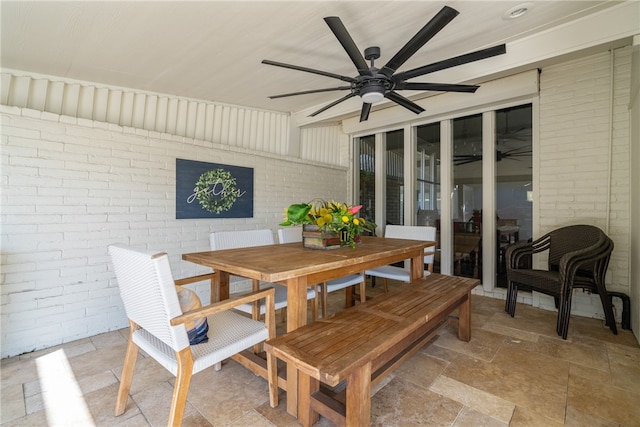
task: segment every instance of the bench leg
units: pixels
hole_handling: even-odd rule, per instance
[[[305,427],[310,427],[319,420],[319,415],[311,409],[311,395],[319,390],[319,381],[302,372],[298,372],[298,421]]]
[[[370,426],[371,400],[371,364],[370,362],[355,370],[353,373],[347,376],[346,401],[346,426]]]
[[[291,416],[296,417],[298,416],[298,371],[296,367],[291,362],[287,362],[286,366],[287,374],[286,390],[287,396],[287,411]]]
[[[463,341],[470,341],[471,335],[471,318],[470,299],[471,295],[469,292],[465,301],[459,305],[458,312],[459,319],[458,326],[458,338]]]

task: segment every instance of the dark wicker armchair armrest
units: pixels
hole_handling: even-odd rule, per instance
[[[596,268],[597,262],[610,255],[612,248],[610,241],[607,236],[603,235],[597,242],[584,249],[570,252],[562,256],[560,262],[559,269],[563,294],[570,291],[570,286],[573,282],[578,270],[586,266],[592,266],[592,270]],[[597,272],[593,271],[594,277]]]

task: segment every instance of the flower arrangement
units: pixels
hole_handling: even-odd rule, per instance
[[[359,217],[357,217],[362,205],[350,206],[345,203],[341,203],[333,201],[329,202],[322,200],[317,200],[307,203],[291,204],[285,211],[285,221],[280,224],[280,226],[302,225],[307,224],[316,225],[319,229],[324,231],[329,230],[334,232],[341,236],[341,239],[352,247],[356,246],[356,236],[361,235],[363,231],[375,232],[376,224]]]

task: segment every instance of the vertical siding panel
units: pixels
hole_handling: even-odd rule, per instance
[[[236,146],[240,146],[238,139],[237,131],[238,121],[238,108],[230,108],[229,115],[229,122],[228,129],[229,133],[228,140],[228,144]]]
[[[155,114],[155,130],[158,132],[163,133],[167,131],[168,105],[169,101],[167,97],[162,96],[158,98],[157,103]]]
[[[62,114],[69,116],[76,117],[79,99],[80,86],[77,84],[65,84],[62,108]]]
[[[154,95],[146,96],[144,111],[143,127],[144,129],[152,131],[156,129],[156,119],[158,108],[158,96]]]
[[[244,134],[244,128],[245,114],[246,110],[243,108],[237,108],[236,123],[236,141],[237,139],[236,145],[239,147],[245,147]]]
[[[109,91],[107,88],[96,88],[94,95],[93,116],[93,120],[103,122],[107,122],[107,110]]]
[[[81,86],[79,91],[77,116],[82,118],[89,119],[93,119],[94,94],[95,88],[92,86]]]
[[[213,131],[213,137],[212,142],[221,143],[222,139],[221,135],[222,129],[222,119],[223,107],[219,105],[215,106],[215,110],[213,126],[214,126]]]
[[[188,115],[189,101],[185,100],[179,100],[178,103],[176,127],[175,133],[180,136],[186,136],[186,134]]]
[[[33,79],[30,84],[27,104],[28,108],[36,110],[43,111],[46,104],[47,90],[48,84],[48,80],[44,79]]]
[[[194,138],[196,132],[197,110],[197,102],[193,101],[187,101],[187,107],[185,119],[185,133],[184,135],[190,138]]]
[[[249,137],[247,145],[247,148],[251,148],[255,143],[257,139],[258,131],[258,111],[252,110],[250,116],[249,122],[250,132]]]
[[[11,85],[9,90],[8,101],[9,104],[22,108],[26,108],[28,103],[28,99],[29,87],[31,83],[31,78],[27,76],[17,76],[12,79]]]
[[[120,126],[132,126],[133,114],[134,104],[134,100],[135,94],[131,92],[123,92],[121,101],[120,120]]]
[[[118,90],[111,90],[108,97],[107,114],[107,121],[111,123],[120,124],[120,112],[122,105],[122,91]]]
[[[62,114],[62,106],[64,97],[64,93],[65,83],[57,81],[59,82],[50,82],[47,89],[47,99],[45,105],[45,110],[51,112],[55,114]]]
[[[207,104],[205,114],[204,135],[203,139],[207,141],[213,142],[213,136],[215,121],[215,104]]]
[[[168,100],[166,132],[170,134],[175,134],[177,125],[177,118],[178,106],[179,100],[175,98],[172,98]]]
[[[228,106],[222,106],[222,114],[220,127],[221,129],[221,138],[220,143],[231,145],[229,138],[229,120],[230,112]]]
[[[195,115],[195,127],[194,138],[199,140],[203,140],[204,138],[206,123],[205,115],[206,115],[206,103],[197,103]]]
[[[136,93],[133,98],[131,125],[136,128],[144,128],[144,124],[146,101],[146,94],[142,93]]]
[[[6,73],[0,73],[1,77],[0,86],[0,103],[4,105],[9,105],[9,89],[11,85],[13,78],[12,74]]]

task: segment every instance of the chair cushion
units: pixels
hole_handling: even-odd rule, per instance
[[[345,276],[335,279],[330,280],[326,282],[326,290],[328,293],[343,289],[350,286],[362,283],[364,280],[364,276],[360,274],[353,274],[351,275]]]
[[[209,328],[208,322],[206,317],[202,317],[189,322],[185,322],[185,326],[189,340],[190,346],[209,341],[207,335]],[[176,289],[181,309],[183,313],[203,307],[202,306],[201,301],[195,292],[187,288],[176,286]]]
[[[398,267],[390,265],[384,265],[386,266],[377,267],[373,269],[367,270],[365,272],[366,275],[401,281],[406,282],[410,282],[410,272],[402,267]],[[427,276],[431,273],[427,270],[424,271],[424,276]]]
[[[263,322],[255,321],[232,311],[223,311],[209,316],[211,327],[210,340],[190,347],[192,352],[194,363],[193,374],[224,360],[239,352],[263,341],[268,338],[268,330]],[[143,329],[139,329],[134,332],[132,339],[141,349],[147,353],[173,374],[176,375],[177,371],[176,351]]]

